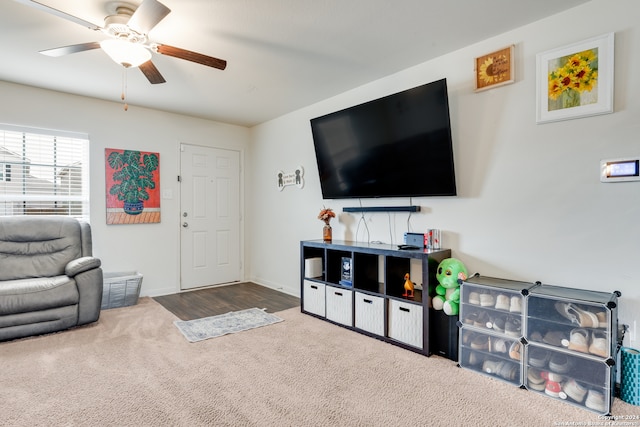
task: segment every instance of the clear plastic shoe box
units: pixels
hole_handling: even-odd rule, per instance
[[[487,331],[477,331],[472,328],[462,328],[460,342],[460,366],[477,371],[486,375],[492,376],[515,385],[522,385],[521,378],[522,372],[521,367],[523,347],[519,339]]]
[[[615,361],[618,341],[617,332],[617,298],[620,293],[606,293],[546,285],[533,288],[527,299],[527,314],[525,332],[526,347],[525,354],[525,386],[529,389],[567,402],[601,414],[610,413],[613,396],[613,386],[615,379]]]
[[[565,351],[554,350],[542,345],[530,343],[525,348],[525,385],[527,389],[580,406],[601,414],[609,414],[611,401],[609,397],[611,388],[611,368],[604,360],[600,360]]]
[[[522,385],[523,325],[525,306],[524,297],[535,284],[476,275],[464,281],[461,286],[459,322],[460,330],[460,347],[459,366],[506,381],[515,385]]]

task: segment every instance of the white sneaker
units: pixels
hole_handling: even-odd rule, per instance
[[[588,353],[589,343],[589,333],[586,329],[580,328],[576,328],[571,331],[570,336],[570,341],[568,347],[568,349],[584,353]]]
[[[510,300],[510,302],[509,311],[513,313],[521,313],[522,311],[522,298],[519,296],[512,296]]]
[[[605,411],[605,406],[604,395],[603,393],[593,389],[589,389],[585,403],[586,407],[596,411],[603,412]]]
[[[480,297],[478,292],[470,292],[468,299],[468,302],[473,305],[480,305]]]
[[[508,349],[507,346],[507,342],[503,339],[499,338],[495,338],[491,340],[490,341],[490,346],[489,350],[490,352],[499,353],[507,353]]]
[[[608,342],[607,337],[605,332],[601,331],[592,331],[592,340],[591,344],[588,349],[589,353],[597,355],[601,357],[608,357],[609,353]]]
[[[527,373],[527,383],[529,387],[535,390],[539,391],[543,391],[545,387],[545,379],[541,375],[541,371],[535,368],[528,368]]]
[[[510,300],[508,296],[503,294],[499,294],[496,299],[496,301],[495,308],[501,310],[509,310],[510,306]]]
[[[493,307],[495,304],[495,300],[494,296],[489,293],[483,293],[481,294],[480,295],[480,306],[485,307]]]
[[[573,379],[569,379],[566,383],[563,388],[563,390],[568,397],[579,403],[582,403],[588,390]]]

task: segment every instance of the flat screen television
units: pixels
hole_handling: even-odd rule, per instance
[[[446,78],[312,119],[311,126],[323,199],[394,197],[456,196],[456,186]]]

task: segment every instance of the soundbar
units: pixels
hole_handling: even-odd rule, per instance
[[[343,207],[343,212],[420,212],[420,206],[412,205],[410,206],[386,206],[364,207]]]

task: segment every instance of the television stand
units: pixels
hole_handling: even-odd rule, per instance
[[[452,256],[449,249],[431,250],[422,248],[414,250],[398,250],[395,245],[345,241],[335,241],[326,244],[321,240],[301,241],[300,247],[301,261],[301,311],[305,313],[360,333],[426,355],[437,354],[457,361],[458,328],[456,324],[457,316],[447,319],[452,331],[429,327],[432,321],[442,324],[435,310],[430,309],[429,289],[437,286],[436,273],[437,267],[441,261]],[[414,297],[405,296],[405,275],[408,271],[415,286]],[[343,275],[343,258],[350,264],[351,276],[345,281]]]

